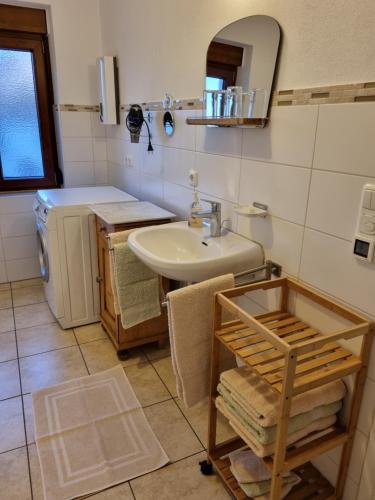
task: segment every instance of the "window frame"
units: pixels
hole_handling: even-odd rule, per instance
[[[28,33],[4,30],[0,30],[0,49],[29,50],[33,54],[36,100],[38,113],[40,136],[44,173],[44,177],[34,178],[26,178],[4,179],[0,168],[0,192],[9,191],[33,190],[41,188],[48,188],[59,187],[58,177],[59,171],[57,149],[53,111],[53,105],[54,101],[53,96],[51,70],[50,65],[47,34]]]

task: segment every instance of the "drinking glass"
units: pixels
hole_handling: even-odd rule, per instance
[[[238,117],[242,116],[242,86],[231,86],[227,88],[226,92],[225,115],[227,117]]]

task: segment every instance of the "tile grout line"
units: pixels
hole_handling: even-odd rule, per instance
[[[77,343],[78,348],[82,358],[84,364],[88,375],[91,375],[85,359],[79,343],[77,337],[76,338],[75,328],[72,328],[73,334],[75,339]]]
[[[298,264],[297,273],[297,277],[300,278],[302,263],[303,252],[307,225],[307,220],[309,208],[309,203],[311,192],[311,187],[313,174],[313,170],[315,155],[317,137],[318,131],[320,111],[320,105],[318,105],[317,110],[316,123],[315,127],[313,148],[311,162],[307,195],[306,206],[304,215],[303,230],[302,236],[301,247]]]
[[[174,397],[171,392],[166,385],[151,361],[149,359],[146,353],[142,350],[142,351],[146,358],[149,362],[152,367],[160,380],[170,395],[174,403],[183,417],[186,421],[194,434],[203,448],[204,449],[200,451],[203,451],[207,449],[200,439],[196,432],[187,418],[179,406],[176,402]]]
[[[30,458],[27,435],[26,422],[25,410],[24,403],[22,382],[19,356],[16,324],[14,308],[13,290],[11,285],[10,291],[11,293],[12,308],[13,320],[15,336],[16,347],[17,357],[17,362],[19,378],[20,390],[20,394],[22,410],[23,422],[25,442],[27,461],[29,481],[30,492],[32,500],[34,499],[33,486],[32,484]]]

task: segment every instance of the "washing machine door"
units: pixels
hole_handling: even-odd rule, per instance
[[[41,276],[44,282],[49,282],[49,262],[48,258],[47,245],[44,232],[42,223],[38,222],[37,225],[38,252],[40,268]]]

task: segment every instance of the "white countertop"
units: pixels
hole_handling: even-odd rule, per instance
[[[108,224],[118,224],[132,222],[165,219],[172,219],[176,217],[176,215],[149,202],[141,202],[136,201],[132,202],[123,202],[89,205],[91,210]]]

